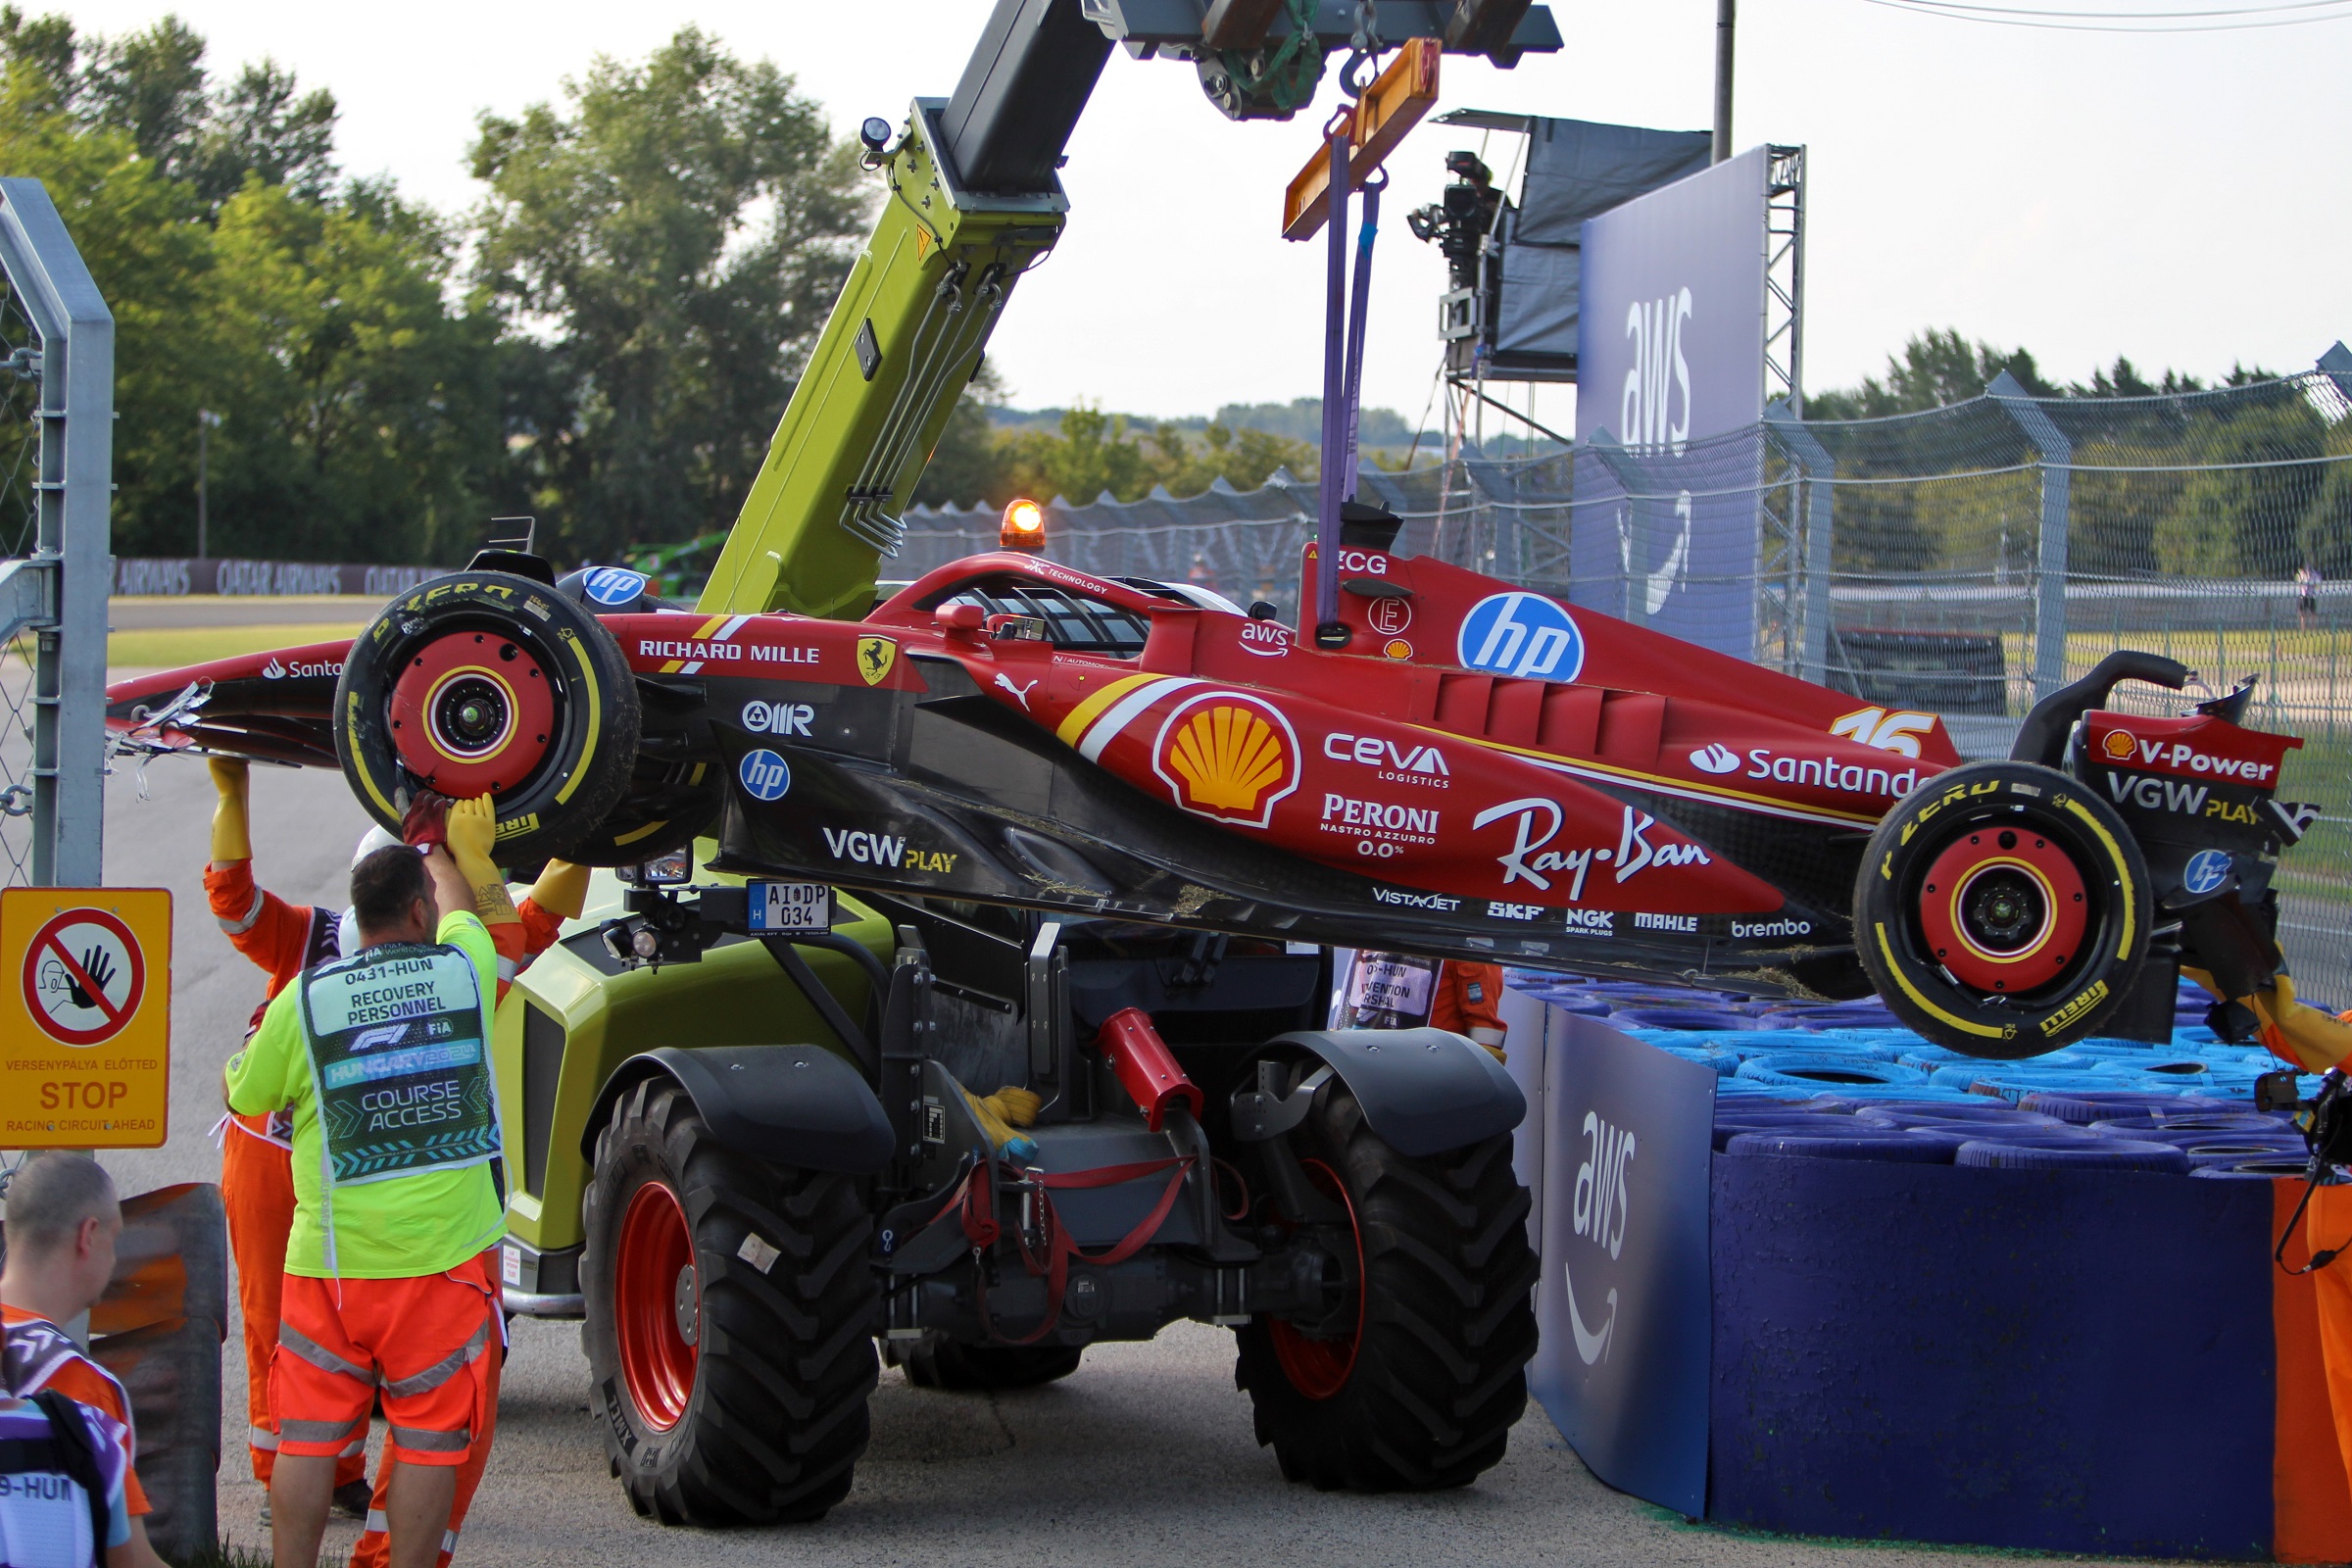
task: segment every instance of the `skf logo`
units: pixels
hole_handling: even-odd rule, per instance
[[[894,666],[898,651],[896,641],[878,636],[865,636],[858,639],[857,645],[857,668],[868,686],[877,685],[887,677]]]
[[[1690,374],[1681,342],[1681,327],[1693,312],[1691,292],[1687,287],[1655,301],[1636,301],[1629,306],[1623,333],[1634,345],[1634,365],[1627,372],[1622,386],[1620,419],[1621,439],[1637,450],[1683,452],[1692,421]],[[1679,417],[1674,410],[1679,390]]]
[[[1287,715],[1267,702],[1234,692],[1209,692],[1178,704],[1163,723],[1152,748],[1153,770],[1169,787],[1178,806],[1197,814],[1260,828],[1267,827],[1274,805],[1297,790],[1299,782],[1299,746]]]
[[[1908,710],[1891,711],[1873,706],[1842,716],[1829,726],[1829,734],[1850,738],[1858,744],[1916,759],[1922,755],[1919,735],[1933,729],[1936,721],[1935,714]]]

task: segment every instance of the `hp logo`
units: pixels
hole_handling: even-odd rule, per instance
[[[774,801],[787,793],[791,784],[791,773],[788,763],[777,753],[760,748],[746,755],[739,765],[739,776],[745,789],[758,800],[764,802]]]
[[[2184,869],[2182,883],[2184,891],[2199,897],[2219,891],[2225,886],[2231,868],[2230,857],[2225,852],[2217,849],[2208,849],[2199,852],[2188,860]]]
[[[585,580],[584,589],[588,597],[596,603],[610,607],[631,603],[644,594],[648,580],[644,574],[621,567],[604,567],[593,571]]]
[[[1551,600],[1524,591],[1492,595],[1478,603],[1462,620],[1457,640],[1457,659],[1463,667],[1496,674],[1567,682],[1579,677],[1586,651],[1584,638],[1566,611]]]

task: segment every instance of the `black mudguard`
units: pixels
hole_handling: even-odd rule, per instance
[[[1294,1047],[1317,1056],[1333,1069],[1354,1095],[1375,1134],[1403,1154],[1419,1158],[1514,1131],[1526,1114],[1526,1101],[1517,1085],[1489,1052],[1459,1034],[1430,1027],[1399,1030],[1354,1029],[1290,1032],[1276,1038],[1268,1048]]]
[[[729,1150],[763,1160],[851,1175],[878,1173],[891,1157],[895,1141],[878,1098],[853,1065],[816,1045],[720,1047],[699,1050],[664,1047],[627,1059],[606,1084],[586,1124],[582,1152],[593,1161],[597,1134],[608,1125],[614,1102],[649,1077],[668,1077],[689,1096],[712,1133]]]

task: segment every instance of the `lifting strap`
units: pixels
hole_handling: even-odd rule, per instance
[[[1021,1347],[1039,1342],[1058,1324],[1071,1260],[1104,1267],[1123,1262],[1152,1242],[1165,1223],[1197,1159],[1191,1154],[1064,1173],[1028,1172],[1021,1183],[1037,1192],[1043,1253],[1035,1250],[1027,1233],[1018,1236],[1023,1264],[1031,1275],[1047,1281],[1047,1302],[1039,1324],[1020,1338],[1009,1338],[996,1327],[987,1305],[985,1274],[975,1274],[975,1290],[980,1319],[992,1342]],[[1102,1189],[1166,1171],[1169,1177],[1154,1206],[1122,1239],[1102,1252],[1089,1253],[1072,1241],[1052,1200],[1052,1191]],[[995,1212],[996,1161],[992,1156],[971,1168],[934,1216],[935,1220],[959,1209],[962,1228],[976,1254],[992,1249],[1003,1233]]]

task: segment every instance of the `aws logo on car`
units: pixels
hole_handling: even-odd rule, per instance
[[[1210,691],[1179,702],[1163,721],[1152,751],[1153,771],[1168,786],[1177,806],[1196,814],[1259,828],[1267,827],[1274,805],[1296,792],[1300,781],[1300,748],[1288,716],[1270,703],[1236,692]]]

